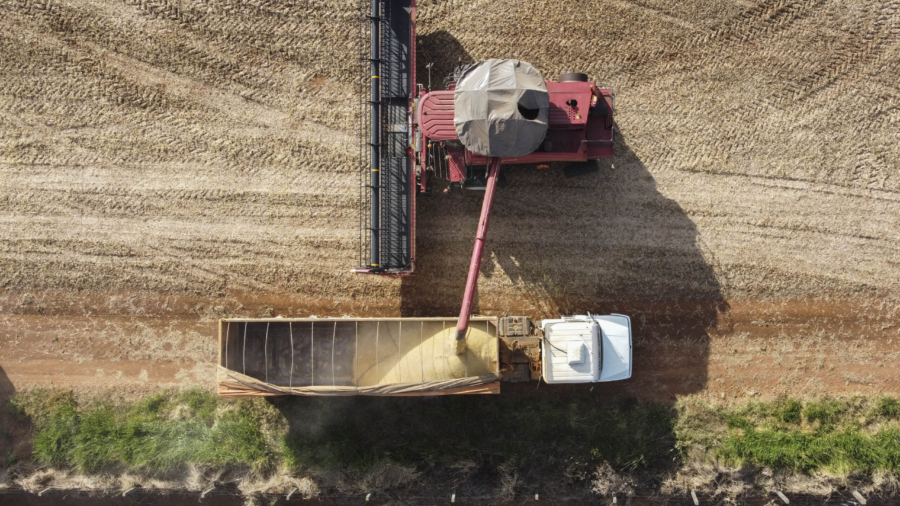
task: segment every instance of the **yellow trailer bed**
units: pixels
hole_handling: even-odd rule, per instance
[[[472,318],[464,346],[459,346],[455,337],[456,318],[320,318],[222,319],[219,325],[219,361],[217,371],[218,394],[226,397],[286,395],[379,395],[394,396],[499,393],[499,343],[496,317]]]

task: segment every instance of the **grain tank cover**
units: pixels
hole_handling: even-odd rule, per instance
[[[458,136],[465,147],[478,155],[496,157],[518,157],[528,155],[537,149],[545,139],[548,122],[549,96],[546,83],[539,72],[530,63],[509,59],[490,59],[469,70],[457,84],[454,95],[454,125]]]

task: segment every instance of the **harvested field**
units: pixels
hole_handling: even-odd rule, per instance
[[[561,169],[510,168],[497,201],[476,305],[482,314],[525,313],[536,318],[570,311],[629,312],[636,322],[634,379],[599,391],[663,401],[688,394],[727,399],[900,391],[896,364],[900,347],[900,3],[870,0],[725,0],[713,3],[646,0],[602,3],[422,1],[418,12],[420,83],[427,79],[421,64],[434,61],[437,80],[459,61],[511,56],[531,62],[548,77],[577,69],[616,89],[618,153],[594,174],[565,180]],[[168,385],[214,385],[215,320],[221,316],[454,315],[458,309],[481,201],[479,195],[438,195],[418,201],[418,276],[401,280],[354,276],[358,243],[353,86],[356,2],[320,2],[0,0],[0,367],[8,378],[3,390],[52,385],[133,395]],[[530,396],[533,387],[508,390]]]

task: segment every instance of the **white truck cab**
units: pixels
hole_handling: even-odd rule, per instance
[[[544,333],[541,344],[542,358],[542,377],[548,384],[565,383],[589,383],[622,380],[630,378],[632,371],[632,338],[630,317],[619,314],[609,315],[578,315],[544,320],[539,324]]]

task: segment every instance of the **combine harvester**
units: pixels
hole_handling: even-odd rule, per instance
[[[543,379],[546,383],[587,383],[625,379],[631,376],[631,323],[627,315],[584,315],[542,320],[536,327],[526,316],[471,317],[471,309],[501,165],[508,164],[582,163],[613,155],[613,91],[591,83],[584,73],[563,73],[557,81],[545,80],[532,65],[516,60],[491,60],[458,68],[448,81],[447,89],[434,91],[415,84],[415,0],[365,0],[361,2],[360,60],[362,76],[360,125],[361,203],[360,273],[391,276],[407,276],[415,272],[415,196],[429,192],[431,177],[449,180],[449,187],[484,190],[484,201],[459,318],[379,318],[225,319],[220,321],[218,383],[221,396],[280,395],[426,395],[499,393],[501,381],[519,382]]]

